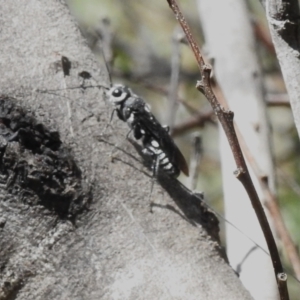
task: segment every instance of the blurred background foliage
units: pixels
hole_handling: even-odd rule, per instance
[[[179,103],[177,111],[171,114],[174,125],[174,133],[176,141],[188,162],[191,156],[193,136],[198,133],[201,137],[202,143],[201,160],[198,168],[199,172],[196,189],[205,192],[205,199],[217,212],[222,214],[222,185],[220,171],[218,140],[218,127],[214,116],[210,114],[211,110],[210,105],[194,87],[199,75],[197,66],[189,48],[183,43],[178,42],[180,38],[176,21],[166,1],[156,0],[149,1],[141,0],[68,0],[69,5],[91,47],[105,68],[104,55],[111,72],[113,83],[126,83],[152,106],[152,111],[163,124],[170,122],[170,104],[168,97],[171,75],[172,58],[176,60],[176,53],[180,52],[180,67],[179,82],[177,88],[177,100],[183,99],[185,105]],[[294,124],[279,66],[272,45],[264,12],[258,0],[249,0],[248,4],[253,18],[253,27],[257,40],[257,50],[259,54],[264,77],[266,93],[273,132],[273,146],[277,170],[277,178],[280,203],[286,224],[296,244],[300,244],[299,226],[300,164],[299,159],[300,143]],[[180,5],[201,47],[209,59],[209,55],[205,46],[201,29],[201,25],[195,3],[190,0],[181,0]],[[189,124],[199,112],[210,116],[207,121],[188,127],[184,131],[184,125]],[[190,187],[190,181],[182,175],[181,181]],[[285,258],[285,266],[292,273],[290,266]],[[292,287],[292,290],[299,289],[299,283]]]

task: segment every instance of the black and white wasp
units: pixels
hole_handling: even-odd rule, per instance
[[[151,112],[149,107],[144,100],[132,92],[131,89],[126,86],[118,84],[111,87],[108,92],[109,100],[115,107],[119,119],[127,123],[133,132],[134,137],[138,140],[141,139],[144,148],[143,153],[151,156],[153,160],[153,167],[154,175],[156,174],[159,168],[161,168],[168,174],[174,177],[178,177],[181,171],[188,176],[188,167],[185,159],[169,134],[169,127],[163,127],[154,116]]]

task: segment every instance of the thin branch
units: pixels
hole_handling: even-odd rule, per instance
[[[210,80],[211,70],[211,66],[207,65],[204,60],[199,48],[193,37],[190,29],[175,0],[167,0],[168,3],[180,25],[185,33],[191,48],[197,61],[201,75],[201,80],[197,82],[196,88],[202,92],[210,103],[224,130],[231,148],[238,169],[235,172],[236,178],[240,180],[248,194],[264,234],[270,253],[274,269],[279,292],[281,300],[285,300],[289,299],[287,287],[287,277],[283,270],[277,247],[268,222],[261,203],[252,181],[236,135],[233,123],[233,112],[227,111],[221,106],[212,89]]]
[[[181,135],[187,131],[192,130],[196,128],[200,128],[204,127],[206,123],[210,123],[214,125],[216,125],[215,121],[211,118],[213,118],[213,111],[210,111],[206,113],[200,113],[200,112],[196,115],[192,117],[187,121],[177,125],[173,128],[172,135],[174,137],[180,135]]]
[[[214,111],[211,110],[206,112],[201,112],[197,110],[184,100],[179,98],[178,101],[182,103],[190,113],[197,113],[190,119],[175,126],[172,132],[172,136],[176,136],[181,135],[186,132],[198,128],[202,128],[208,123],[213,124],[211,125],[216,125],[216,122],[214,120]],[[273,94],[267,94],[266,100],[268,107],[290,107],[290,103],[287,94],[281,94],[277,95]],[[216,93],[218,85],[215,85]]]
[[[179,79],[181,60],[180,42],[182,34],[181,28],[177,27],[174,30],[172,38],[172,46],[171,69],[171,74],[169,91],[168,96],[169,106],[167,119],[167,123],[170,128],[170,132],[172,132],[174,126],[175,116],[178,106],[177,98],[178,92]]]
[[[255,34],[255,35],[257,38],[265,47],[271,54],[276,55],[275,49],[270,35],[266,28],[263,25],[259,20],[255,19],[253,19],[253,26]]]
[[[291,237],[286,227],[278,205],[278,200],[275,195],[271,191],[268,183],[268,179],[263,173],[259,167],[255,159],[252,155],[247,146],[246,142],[241,134],[237,128],[238,137],[242,147],[248,162],[249,162],[253,169],[258,180],[266,200],[265,204],[269,211],[271,215],[275,229],[279,237],[283,244],[283,246],[286,251],[292,267],[294,271],[296,278],[300,281],[300,260],[298,250]]]
[[[266,101],[268,106],[271,107],[280,107],[278,106],[285,107],[290,107],[290,103],[288,95],[285,93],[281,94],[267,94],[266,97]]]

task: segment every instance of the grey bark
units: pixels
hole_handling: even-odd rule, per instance
[[[274,45],[285,83],[289,98],[298,134],[300,137],[300,58],[300,27],[299,19],[300,15],[299,2],[296,0],[288,1],[266,0],[264,7],[265,9],[270,31]]]
[[[155,205],[151,214],[147,200],[151,182],[148,169],[144,166],[138,153],[139,147],[127,142],[123,144],[113,163],[108,159],[113,145],[124,137],[128,130],[125,125],[115,122],[114,130],[104,137],[110,142],[100,142],[97,136],[108,122],[109,108],[104,101],[102,88],[78,88],[84,79],[77,74],[85,71],[93,76],[85,81],[85,85],[108,85],[105,69],[97,62],[85,43],[64,2],[57,0],[23,0],[2,1],[0,15],[0,64],[1,68],[0,89],[2,96],[1,124],[0,249],[0,299],[211,299],[250,299],[235,274],[221,257],[217,237],[218,226],[215,217],[203,208],[198,198],[173,179],[160,177],[160,186],[156,184],[151,198]],[[64,55],[71,63],[70,75],[64,76],[61,59]],[[7,96],[15,98],[10,109]]]

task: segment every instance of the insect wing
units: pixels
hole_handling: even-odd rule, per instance
[[[142,99],[136,99],[135,103],[132,104],[131,107],[132,112],[135,114],[135,122],[142,128],[150,134],[159,144],[161,148],[166,154],[169,158],[172,163],[179,167],[179,168],[187,177],[189,174],[188,167],[186,161],[181,152],[176,145],[166,129],[162,127],[162,126],[151,112],[150,112],[145,103]]]

